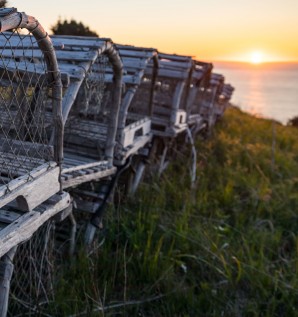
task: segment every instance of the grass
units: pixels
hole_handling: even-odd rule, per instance
[[[191,191],[188,166],[188,154],[180,155],[171,165],[160,180],[153,180],[142,185],[135,197],[120,207],[110,210],[105,221],[106,230],[106,242],[89,257],[82,248],[73,262],[67,262],[57,274],[56,299],[47,312],[55,316],[271,316],[298,316],[298,224],[297,219],[298,197],[298,130],[248,115],[235,108],[230,108],[214,132],[214,136],[208,141],[197,140],[198,162],[198,177],[196,187]]]

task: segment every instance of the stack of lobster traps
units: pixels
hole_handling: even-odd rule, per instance
[[[21,264],[15,271],[14,279],[22,286],[22,292],[13,289],[14,295],[28,293],[27,289],[32,289],[32,281],[25,278],[27,268],[32,273],[37,266],[48,261],[41,262],[39,251],[50,247],[49,237],[50,227],[70,241],[70,251],[74,250],[78,227],[83,228],[85,244],[90,245],[94,240],[95,234],[102,226],[102,220],[107,205],[120,190],[122,196],[134,195],[146,172],[162,173],[187,139],[191,145],[193,158],[196,154],[194,137],[212,129],[218,118],[222,117],[232,96],[234,88],[224,82],[223,75],[212,73],[213,64],[198,61],[189,56],[159,53],[157,49],[116,44],[106,38],[70,36],[49,36],[35,18],[19,12],[14,8],[0,9],[0,170],[0,316],[6,316],[14,261]],[[40,268],[37,285],[46,285],[42,273],[46,270]],[[39,300],[49,294],[38,294],[34,299]],[[71,226],[66,229],[65,221],[68,219]],[[47,286],[38,288],[47,293]],[[24,249],[31,252],[24,257]],[[26,298],[26,308],[31,305]],[[18,298],[18,304],[25,300]]]
[[[7,311],[10,283],[13,270],[13,258],[18,256],[18,246],[28,240],[45,224],[58,214],[62,217],[66,216],[71,210],[71,199],[69,193],[63,191],[61,172],[63,157],[62,85],[61,77],[52,43],[49,37],[37,20],[13,9],[1,9],[0,14],[1,25],[0,42],[1,61],[0,66],[0,180],[1,184],[0,193],[0,315],[5,316]],[[51,120],[46,120],[47,110],[51,111]]]

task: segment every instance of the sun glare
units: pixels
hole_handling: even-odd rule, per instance
[[[250,62],[253,64],[259,64],[263,62],[263,54],[261,52],[257,51],[256,51],[252,53],[250,58]]]

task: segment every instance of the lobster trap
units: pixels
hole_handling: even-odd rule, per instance
[[[187,101],[187,119],[188,125],[194,135],[199,133],[206,128],[206,122],[201,113],[201,104],[207,91],[209,87],[209,82],[211,77],[211,73],[213,66],[212,64],[198,61],[194,60],[194,68],[192,72],[188,98]]]
[[[116,170],[113,164],[114,152],[122,85],[122,64],[118,54],[112,42],[107,39],[67,36],[53,36],[52,40],[55,46],[59,67],[64,77],[69,78],[64,86],[62,106],[63,110],[63,122],[65,126],[64,149],[64,161],[62,169],[62,188],[71,188],[87,182],[106,178],[115,174]]]
[[[2,30],[0,34],[0,168],[0,207],[15,199],[19,207],[25,210],[31,210],[60,190],[60,167],[62,156],[62,141],[63,137],[61,107],[61,82],[54,51],[49,38],[44,30],[35,19],[13,9],[3,9],[0,14]],[[52,113],[52,122],[47,122],[45,115],[45,108],[48,104]]]

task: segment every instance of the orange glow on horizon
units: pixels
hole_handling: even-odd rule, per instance
[[[237,62],[248,63],[255,65],[258,65],[266,63],[277,63],[294,62],[298,62],[298,58],[292,58],[289,56],[278,54],[272,53],[268,51],[262,50],[250,50],[245,53],[240,52],[228,54],[221,56],[212,58],[211,61],[233,62]],[[198,59],[201,56],[197,56]]]
[[[212,62],[218,61],[255,63],[255,65],[274,62],[298,62],[298,32],[297,23],[298,1],[291,0],[291,6],[277,0],[270,0],[270,9],[267,1],[261,1],[253,0],[249,1],[229,0],[223,5],[215,5],[216,1],[178,0],[167,0],[161,1],[153,0],[149,2],[133,0],[125,1],[107,1],[89,0],[87,7],[85,2],[75,0],[73,5],[69,6],[69,1],[63,0],[53,0],[45,11],[42,1],[33,0],[29,1],[13,0],[13,6],[26,13],[36,17],[47,31],[55,24],[59,16],[63,19],[74,19],[83,23],[103,37],[111,38],[115,43],[157,48],[160,52],[194,56],[199,60]],[[254,56],[252,52],[260,52],[263,58]],[[113,14],[105,14],[101,12],[113,12]]]
[[[259,64],[263,62],[264,62],[263,54],[259,51],[254,51],[251,55],[250,59],[250,63],[255,64]]]

